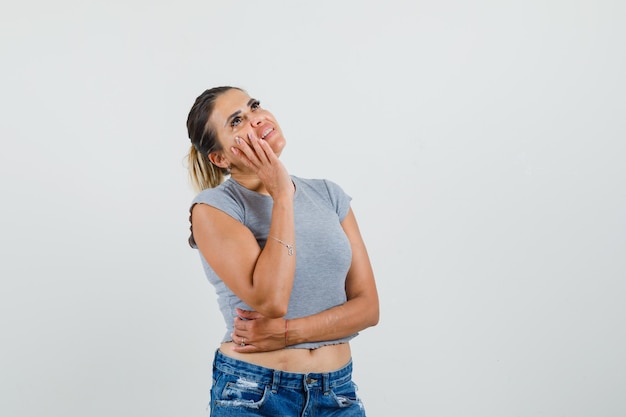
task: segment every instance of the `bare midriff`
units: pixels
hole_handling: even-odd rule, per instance
[[[221,345],[220,352],[229,357],[264,367],[288,372],[301,373],[321,373],[330,372],[341,368],[347,364],[351,358],[350,344],[346,343],[324,346],[314,349],[305,349],[293,348],[267,352],[253,353],[239,353],[232,350],[233,342],[226,342]]]

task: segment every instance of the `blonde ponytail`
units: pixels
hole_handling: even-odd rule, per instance
[[[215,131],[211,127],[209,119],[214,107],[216,99],[223,93],[232,89],[242,90],[235,87],[223,86],[209,89],[203,92],[195,101],[188,115],[187,124],[188,133],[192,144],[190,151],[187,157],[190,182],[194,189],[198,192],[210,188],[218,187],[224,180],[225,176],[230,173],[230,169],[220,168],[211,163],[208,156],[211,152],[220,151],[221,147]]]
[[[207,155],[205,155],[200,152],[192,144],[188,156],[188,166],[190,182],[195,191],[199,192],[205,189],[216,187],[224,181],[225,175],[225,171],[211,163]]]

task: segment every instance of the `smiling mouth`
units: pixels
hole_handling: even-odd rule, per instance
[[[264,131],[262,137],[261,135],[261,139],[263,139],[272,132],[274,131],[274,128],[269,128]]]

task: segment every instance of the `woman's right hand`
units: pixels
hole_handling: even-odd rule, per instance
[[[288,172],[268,143],[264,140],[259,138],[253,133],[247,133],[248,141],[244,140],[238,136],[234,138],[237,145],[230,149],[239,159],[243,165],[252,170],[258,177],[270,195],[275,199],[282,196],[293,196],[294,188],[293,184]]]

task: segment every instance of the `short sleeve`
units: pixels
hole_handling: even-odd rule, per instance
[[[341,187],[335,183],[329,180],[324,180],[330,199],[335,209],[339,219],[341,223],[348,214],[350,207],[351,197],[343,191]]]
[[[190,226],[190,236],[188,241],[190,246],[193,248],[197,248],[193,235],[193,226],[191,223],[191,211],[196,204],[206,204],[210,206],[222,211],[235,219],[243,223],[244,219],[244,213],[243,208],[239,202],[229,193],[221,187],[208,189],[202,191],[194,198],[190,206],[190,214],[189,218]]]

